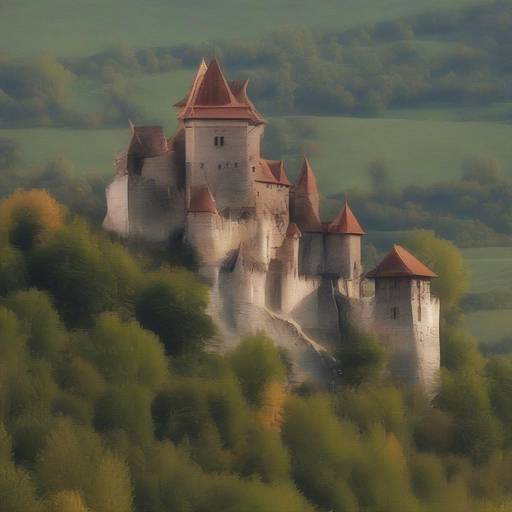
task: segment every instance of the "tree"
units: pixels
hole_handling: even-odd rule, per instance
[[[167,353],[171,355],[179,355],[200,350],[208,339],[214,334],[214,325],[211,319],[206,313],[206,309],[208,298],[207,288],[198,282],[196,278],[189,272],[182,270],[162,271],[149,276],[147,283],[138,294],[135,305],[136,318],[144,328],[151,330],[158,335],[164,344]]]
[[[144,329],[136,321],[123,322],[114,314],[104,313],[97,319],[89,339],[81,349],[82,354],[93,363],[107,381],[116,384],[138,384],[154,390],[168,379],[168,363],[162,346],[154,334]]]
[[[240,382],[244,395],[250,404],[257,406],[261,406],[266,386],[271,382],[284,379],[286,371],[278,350],[270,339],[262,335],[245,337],[238,346],[230,355],[231,364]]]
[[[50,496],[48,500],[47,499],[48,512],[89,512],[89,510],[86,506],[80,493],[72,490],[67,490],[65,491],[61,491]]]
[[[341,368],[341,378],[345,383],[356,387],[364,382],[369,382],[374,381],[380,377],[387,362],[387,356],[385,346],[378,340],[373,335],[360,332],[348,324],[345,328],[349,331],[342,339],[338,352]]]
[[[20,291],[8,298],[5,305],[11,310],[16,313],[22,327],[28,338],[28,347],[35,355],[46,358],[51,362],[57,362],[61,357],[68,340],[67,334],[54,307],[48,295],[44,292],[34,289],[26,291]]]
[[[48,240],[49,236],[59,230],[64,225],[64,210],[45,190],[33,190],[25,191],[19,190],[0,204],[0,234],[9,240],[13,246],[25,251],[30,250],[38,243]]]
[[[445,316],[455,311],[460,300],[469,288],[469,271],[461,253],[453,243],[435,236],[432,231],[422,230],[416,230],[408,236],[404,243],[407,248],[421,261],[431,268],[439,277],[433,280],[432,292],[440,298],[442,312]]]

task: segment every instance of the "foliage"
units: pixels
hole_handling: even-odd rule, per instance
[[[246,399],[252,404],[261,406],[266,386],[273,381],[283,379],[285,375],[285,369],[279,353],[271,340],[262,335],[246,337],[231,354],[230,357],[232,367],[239,380]]]
[[[431,268],[439,277],[433,281],[432,290],[435,295],[439,297],[444,314],[448,314],[456,308],[461,298],[469,288],[469,272],[460,252],[451,242],[437,238],[432,232],[419,230],[412,233],[405,242],[406,247],[421,261]]]
[[[138,294],[135,306],[136,317],[143,327],[154,331],[160,338],[164,344],[168,354],[177,355],[200,349],[208,338],[214,334],[214,326],[209,316],[205,312],[207,301],[207,290],[190,273],[183,270],[175,270],[165,273],[157,273],[149,277]]]
[[[512,456],[510,439],[512,362],[504,356],[488,359],[478,354],[471,338],[456,325],[443,324],[443,370],[438,397],[431,403],[419,391],[394,385],[376,372],[375,341],[356,337],[347,369],[354,380],[330,393],[311,390],[302,397],[286,387],[286,357],[263,334],[247,338],[233,351],[224,355],[205,352],[194,338],[198,331],[184,329],[177,314],[170,323],[166,312],[183,311],[190,319],[206,317],[207,298],[204,287],[186,270],[150,270],[118,244],[112,244],[79,222],[63,218],[63,225],[49,230],[26,250],[14,249],[8,238],[1,247],[14,251],[23,264],[10,270],[23,273],[23,279],[13,278],[10,289],[2,291],[0,310],[0,502],[4,510],[16,512],[157,512],[250,511],[291,510],[301,512],[324,510],[383,512],[438,512],[448,506],[456,512],[497,510],[510,504]],[[154,303],[165,306],[160,314],[151,317],[153,333],[133,319],[141,306],[136,299],[142,289]],[[194,347],[177,356],[166,354],[163,341],[172,332]],[[173,298],[172,309],[157,300],[157,290]],[[46,274],[51,271],[57,282],[31,274],[37,266]],[[71,308],[69,298],[89,306],[86,312]],[[39,223],[47,227],[46,214],[43,209]],[[31,209],[29,200],[19,201]]]

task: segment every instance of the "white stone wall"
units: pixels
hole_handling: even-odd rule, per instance
[[[207,185],[215,200],[219,211],[228,208],[254,207],[252,180],[249,175],[248,142],[248,123],[240,121],[188,120],[185,124],[187,186]],[[224,146],[214,144],[215,137],[224,137]]]
[[[104,230],[115,232],[122,236],[129,236],[128,194],[128,176],[126,175],[117,176],[110,185],[106,187],[107,213],[103,223]]]
[[[435,392],[440,364],[439,321],[439,300],[430,294],[430,284],[427,280],[403,279],[378,279],[375,297],[351,301],[351,316],[354,322],[360,329],[375,333],[388,347],[390,355],[390,371],[406,382],[420,385],[430,393]],[[395,314],[392,308],[397,308]]]
[[[324,246],[324,237],[322,233],[304,233],[300,239],[299,260],[299,271],[301,274],[312,275],[316,275],[324,272],[324,261],[325,257]]]
[[[358,279],[361,273],[361,237],[355,235],[333,234],[327,234],[326,239],[325,264],[325,272],[338,275],[343,278],[351,280]]]

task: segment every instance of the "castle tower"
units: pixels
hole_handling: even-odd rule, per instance
[[[439,327],[439,300],[431,295],[431,281],[438,276],[401,246],[395,245],[377,267],[368,273],[367,277],[375,281],[375,294],[373,328],[383,342],[387,344],[390,352],[390,369],[392,373],[398,375],[406,382],[422,385],[429,392],[435,388],[438,370],[440,365]]]
[[[362,271],[361,260],[361,239],[365,232],[356,218],[347,202],[345,202],[338,215],[327,228],[326,238],[325,261],[325,272],[353,282],[358,281]],[[359,287],[355,286],[356,290],[353,291],[358,291]]]
[[[187,189],[190,196],[190,187],[207,186],[215,199],[219,212],[255,207],[252,175],[259,160],[260,142],[265,122],[248,98],[246,92],[247,82],[228,84],[217,61],[213,59],[205,70],[202,63],[187,97],[176,105],[179,110],[178,118],[182,121],[185,128],[185,152]]]
[[[304,158],[303,166],[293,192],[295,220],[301,229],[304,221],[310,222],[313,217],[317,219],[320,224],[319,207],[319,195],[316,177],[312,168],[307,158]]]
[[[206,186],[196,186],[191,188],[190,195],[190,202],[186,217],[186,239],[195,249],[197,253],[202,267],[207,267],[216,264],[218,260],[222,255],[220,250],[222,246],[221,241],[221,226],[222,222],[217,212],[215,202],[209,190]]]

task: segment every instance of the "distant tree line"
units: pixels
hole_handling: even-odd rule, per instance
[[[394,184],[392,167],[385,160],[378,160],[371,163],[369,167],[370,191],[353,190],[329,196],[342,202],[348,193],[351,202],[364,226],[370,231],[393,232],[420,228],[433,230],[442,237],[453,241],[460,247],[474,247],[504,245],[512,245],[512,179],[503,173],[495,160],[475,157],[463,162],[461,177],[458,181],[441,182],[425,186],[411,185],[400,189]],[[380,240],[377,236],[373,241],[379,246],[388,242],[387,238]]]
[[[449,9],[363,26],[347,31],[331,31],[292,27],[273,32],[258,40],[230,41],[141,49],[136,49],[121,43],[92,56],[55,59],[49,56],[33,59],[0,58],[0,125],[69,125],[91,127],[125,123],[128,118],[143,119],[139,100],[129,78],[137,74],[167,72],[183,67],[195,67],[202,57],[217,56],[232,74],[251,79],[251,94],[263,111],[274,114],[332,114],[374,116],[390,108],[466,105],[485,105],[512,100],[511,80],[512,76],[512,5],[506,0],[499,0],[457,9]],[[76,77],[91,79],[102,92],[103,106],[98,112],[79,112],[71,101],[71,85]],[[508,122],[506,115],[499,118]]]

